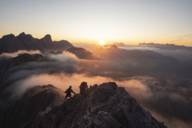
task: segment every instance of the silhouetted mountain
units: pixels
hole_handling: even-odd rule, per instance
[[[28,34],[26,34],[23,32],[17,36],[11,34],[3,36],[0,40],[0,53],[7,52],[14,52],[20,50],[39,50],[43,52],[57,52],[68,51],[76,55],[77,57],[82,58],[93,58],[93,57],[92,53],[82,48],[78,48],[74,46],[69,42],[65,40],[59,41],[52,41],[51,35],[48,34],[46,35],[41,39],[33,38],[32,35]]]
[[[182,45],[168,44],[170,43],[165,44],[155,43],[140,43],[139,46],[150,47],[162,48],[167,49],[182,49],[191,50],[192,48],[192,47],[189,47]]]
[[[75,95],[73,98],[63,101],[64,97],[60,90],[55,88],[51,85],[45,86],[39,86],[29,89],[21,98],[16,101],[5,110],[1,117],[1,127],[6,128],[14,127],[15,128],[78,128],[166,128],[163,123],[159,123],[156,119],[152,117],[150,113],[145,110],[138,104],[134,98],[130,96],[124,88],[118,87],[115,83],[109,82],[111,83],[104,83],[99,86],[93,88],[89,88],[87,97],[82,96],[79,94]]]
[[[48,34],[44,36],[41,40],[44,42],[51,43],[52,41],[51,35]]]
[[[63,97],[63,93],[59,90],[51,85],[46,85],[48,86],[38,86],[31,89],[25,93],[22,97],[22,98],[17,101],[11,101],[14,102],[10,105],[9,109],[7,109],[1,121],[1,127],[7,128],[12,127],[19,128],[23,127],[24,128],[30,122],[34,120],[38,113],[39,115],[40,113],[40,112],[45,110],[46,108],[55,106],[62,103],[64,99]]]
[[[20,54],[16,57],[12,58],[0,58],[0,84],[1,82],[0,86],[0,102],[2,102],[2,99],[1,98],[3,97],[7,98],[6,99],[10,97],[10,95],[8,96],[6,95],[4,96],[4,89],[9,87],[10,83],[14,81],[9,81],[8,79],[11,74],[12,74],[14,70],[11,69],[13,69],[18,66],[18,67],[22,65],[22,66],[30,62],[41,62],[39,61],[43,62],[48,59],[45,58],[47,57],[45,57],[40,54],[36,54],[30,55],[31,54],[26,54],[22,53],[24,54]]]

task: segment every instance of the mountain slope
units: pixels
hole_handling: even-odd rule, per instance
[[[115,83],[109,82],[111,83],[104,83],[99,86],[95,87],[89,88],[87,97],[84,97],[78,94],[72,98],[63,102],[62,97],[64,98],[61,93],[57,93],[56,89],[52,86],[35,87],[35,89],[28,90],[15,104],[10,107],[4,115],[7,118],[2,118],[4,123],[2,126],[4,128],[14,127],[15,128],[74,128],[167,128],[163,124],[158,122],[155,118],[152,117],[150,113],[144,110],[136,101],[136,100],[127,93],[124,88],[118,87]],[[56,101],[61,101],[56,106]]]
[[[52,41],[52,39],[50,35],[48,34],[43,37],[44,38],[39,39],[32,37],[33,36],[29,34],[25,34],[24,32],[16,36],[12,34],[11,34],[3,36],[0,40],[0,54],[4,52],[15,52],[19,50],[39,50],[43,52],[57,52],[68,51],[76,55],[77,57],[85,59],[88,58],[93,58],[93,56],[91,52],[87,50],[82,48],[78,48],[74,46],[69,42],[65,40],[57,41]]]

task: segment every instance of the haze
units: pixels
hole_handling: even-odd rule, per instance
[[[191,16],[192,8],[192,0],[80,0],[82,1],[76,0],[26,0],[0,0],[0,29],[1,27],[0,36],[10,33],[17,34],[23,31],[35,35],[35,37],[41,37],[47,33],[51,34],[55,40],[66,39],[75,42],[89,42],[89,43],[102,41],[109,42],[121,41],[128,44],[136,44],[142,42],[175,43],[173,44],[188,45],[192,45],[192,14]]]

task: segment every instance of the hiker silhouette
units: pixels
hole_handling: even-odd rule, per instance
[[[72,90],[72,86],[69,86],[69,88],[65,90],[66,95],[65,98],[65,99],[73,97],[72,96],[72,92],[74,94],[76,93]]]
[[[87,94],[88,88],[87,82],[82,82],[80,86],[80,95],[85,96],[86,98]]]

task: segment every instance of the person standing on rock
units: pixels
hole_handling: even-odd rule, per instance
[[[87,96],[88,91],[88,87],[87,82],[82,82],[80,86],[80,95],[81,95],[85,97]]]
[[[69,86],[69,88],[65,90],[66,95],[65,98],[65,99],[73,97],[72,96],[72,92],[74,94],[76,93],[72,90],[72,86]]]

